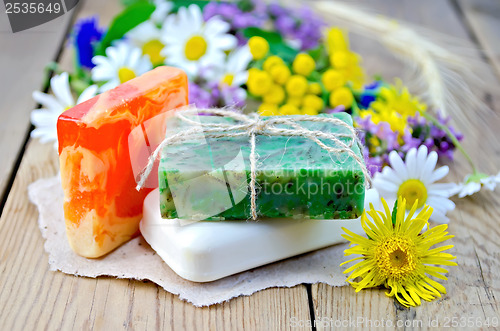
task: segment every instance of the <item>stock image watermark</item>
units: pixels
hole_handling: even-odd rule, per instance
[[[4,0],[4,4],[5,14],[7,15],[13,33],[24,31],[48,22],[61,16],[68,12],[78,4],[79,0],[30,0]]]
[[[417,328],[481,328],[496,327],[500,326],[500,321],[498,316],[488,317],[466,317],[464,316],[460,317],[456,316],[450,317],[432,317],[421,319],[392,319],[386,318],[375,319],[362,316],[359,316],[346,319],[339,319],[328,317],[317,318],[313,320],[307,319],[300,319],[296,317],[290,317],[289,324],[290,328],[309,327],[342,328],[357,328],[361,327],[376,328],[390,328],[394,327]]]

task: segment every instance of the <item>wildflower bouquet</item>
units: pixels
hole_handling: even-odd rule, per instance
[[[189,77],[189,102],[201,108],[234,106],[266,116],[295,115],[313,115],[345,111],[352,115],[355,127],[359,129],[367,165],[374,178],[374,186],[387,200],[398,201],[409,214],[418,213],[419,224],[411,226],[401,210],[397,212],[396,227],[415,228],[413,240],[429,218],[440,223],[448,223],[446,213],[456,207],[449,197],[455,194],[462,196],[473,194],[483,187],[493,190],[500,179],[500,175],[490,176],[479,172],[460,144],[464,136],[449,125],[450,119],[414,95],[398,80],[392,83],[381,78],[370,80],[364,73],[361,57],[351,49],[346,31],[338,27],[330,27],[309,8],[292,9],[276,3],[269,4],[258,0],[221,1],[173,0],[127,0],[122,12],[118,14],[107,28],[100,27],[96,16],[77,21],[71,35],[71,44],[75,50],[74,72],[58,72],[51,80],[52,95],[34,91],[33,97],[44,107],[33,111],[31,120],[36,127],[32,134],[45,142],[56,140],[56,121],[61,112],[75,105],[73,94],[78,95],[77,104],[161,65],[181,67]],[[385,284],[392,288],[391,295],[402,294],[405,306],[420,303],[418,297],[433,298],[439,295],[434,289],[423,290],[427,285],[412,280],[408,293],[390,277],[375,279],[364,265],[355,275],[371,274],[369,280],[358,284],[358,289]],[[449,171],[447,166],[434,170],[439,156],[451,159],[458,148],[471,163],[473,171],[462,184],[438,183]],[[373,246],[373,242],[355,237],[359,244]],[[370,232],[370,240],[377,241],[376,232]],[[389,228],[389,213],[382,223]],[[373,220],[380,226],[376,213],[372,211]]]
[[[185,70],[189,77],[189,100],[199,107],[213,107],[236,106],[268,116],[328,113],[342,111],[351,113],[365,143],[364,155],[371,173],[379,172],[388,162],[388,154],[393,150],[403,157],[411,148],[423,145],[450,159],[463,136],[448,125],[449,117],[431,117],[426,105],[407,91],[400,81],[393,85],[381,79],[369,83],[363,71],[361,57],[351,50],[345,30],[335,27],[330,27],[308,8],[291,9],[275,3],[267,4],[253,0],[242,0],[234,2],[176,1],[156,0],[152,3],[145,1],[128,1],[126,6],[106,30],[98,26],[97,16],[86,18],[76,23],[71,36],[75,52],[75,72],[54,77],[51,86],[56,98],[36,92],[33,97],[49,111],[35,110],[31,119],[36,127],[32,135],[46,141],[55,140],[55,124],[57,116],[65,109],[75,105],[71,92],[80,96],[77,101],[81,102],[161,65],[177,66]]]

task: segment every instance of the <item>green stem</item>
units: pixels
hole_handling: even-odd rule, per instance
[[[357,117],[359,117],[360,110],[357,104],[356,100],[354,100],[351,106],[352,114],[352,116]]]
[[[475,165],[473,161],[466,151],[465,150],[462,145],[459,141],[447,126],[439,122],[437,118],[426,112],[421,112],[421,115],[425,118],[430,121],[436,126],[444,131],[453,143],[458,150],[463,154],[469,163],[472,168],[473,172],[473,174],[477,174],[478,173]]]

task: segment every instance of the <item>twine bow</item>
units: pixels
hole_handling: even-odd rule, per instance
[[[367,184],[371,184],[371,178],[362,158],[357,155],[351,148],[356,144],[361,145],[354,128],[338,118],[305,115],[294,117],[278,116],[262,119],[259,115],[254,113],[247,115],[233,111],[221,109],[197,109],[193,107],[179,111],[174,115],[181,120],[194,126],[165,138],[149,158],[148,163],[142,173],[136,189],[140,190],[150,174],[158,155],[164,147],[173,145],[200,138],[199,134],[203,133],[204,138],[220,138],[248,136],[250,144],[250,181],[249,186],[251,194],[251,212],[253,221],[257,219],[256,165],[257,161],[256,144],[256,135],[295,137],[303,137],[314,142],[321,148],[336,155],[348,153],[360,166]],[[330,133],[317,130],[311,130],[303,127],[297,122],[307,122],[328,123],[346,128],[349,133]],[[201,123],[185,117],[191,115],[199,115],[200,113],[228,117],[236,121],[236,124],[222,123]],[[326,145],[322,140],[334,143],[336,147]],[[344,143],[340,138],[347,138],[349,143]],[[290,128],[276,126],[283,125]]]

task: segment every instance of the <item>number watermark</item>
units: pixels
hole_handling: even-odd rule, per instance
[[[5,8],[5,14],[7,14],[13,33],[29,29],[45,23],[63,15],[76,6],[79,0],[28,0],[24,1],[20,0],[4,0]]]

